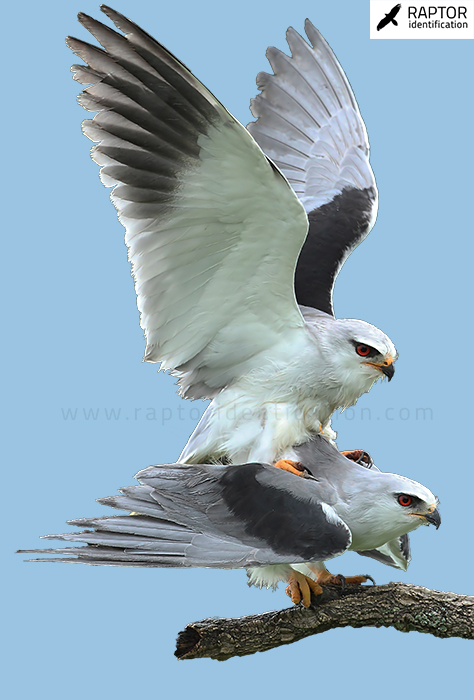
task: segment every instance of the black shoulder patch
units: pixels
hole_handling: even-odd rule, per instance
[[[332,301],[332,293],[335,279],[341,266],[349,255],[358,245],[366,233],[376,195],[375,188],[356,189],[347,187],[331,201],[308,214],[309,224],[308,234],[299,256],[295,274],[295,291],[298,304],[314,308],[334,316]]]
[[[102,11],[127,33],[125,37],[83,13],[78,14],[79,21],[103,45],[103,49],[72,37],[67,37],[67,44],[87,65],[73,65],[76,80],[88,86],[79,96],[79,103],[89,111],[99,113],[92,119],[96,130],[90,138],[100,142],[94,146],[94,153],[102,153],[115,162],[107,166],[107,175],[116,181],[114,195],[126,201],[126,216],[134,218],[157,218],[164,215],[179,190],[182,175],[200,156],[199,136],[207,133],[210,125],[220,122],[219,115],[212,99],[199,89],[199,83],[190,72],[183,72],[184,65],[164,47],[123,16],[107,7],[101,6]]]
[[[350,535],[344,525],[329,523],[321,506],[308,500],[300,500],[287,491],[260,483],[255,476],[265,468],[260,463],[229,466],[219,480],[224,501],[232,513],[243,523],[245,531],[248,535],[262,540],[278,555],[288,556],[290,560],[315,561],[325,560],[345,550],[349,544]]]

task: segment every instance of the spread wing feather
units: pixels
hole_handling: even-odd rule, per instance
[[[36,554],[62,556],[59,560],[101,565],[158,566],[235,568],[328,559],[343,553],[351,543],[351,534],[346,525],[318,499],[318,482],[308,482],[269,465],[256,463],[226,467],[207,465],[167,465],[145,469],[137,474],[140,485],[122,489],[122,495],[98,500],[102,504],[121,509],[133,509],[133,515],[73,520],[68,524],[88,528],[81,532],[49,535],[45,538],[85,543],[87,547],[57,549],[31,550]],[[43,561],[58,561],[54,558],[42,557]]]
[[[375,220],[377,204],[376,184],[369,162],[369,146],[366,131],[351,87],[331,48],[310,21],[306,19],[305,28],[310,45],[291,27],[286,34],[291,53],[290,57],[272,46],[267,50],[267,57],[275,74],[260,73],[256,79],[261,93],[251,101],[251,112],[258,119],[246,127],[265,152],[283,172],[304,205],[310,221],[309,233],[299,258],[295,282],[298,304],[313,307],[332,314],[332,291],[335,279],[344,261],[369,232]]]
[[[294,269],[309,224],[303,208],[277,168],[270,163],[250,135],[180,61],[136,25],[112,9],[101,6],[125,36],[81,13],[78,20],[97,38],[103,49],[70,37],[67,44],[87,65],[73,66],[75,80],[88,85],[78,99],[84,108],[98,114],[83,123],[84,133],[97,144],[92,149],[92,157],[100,166],[103,185],[113,187],[111,198],[124,225],[146,343],[145,361],[160,361],[162,368],[174,370],[179,376],[183,395],[194,398],[214,396],[226,384],[258,364],[257,356],[263,352],[268,358],[285,333],[287,338],[305,326],[294,295]]]

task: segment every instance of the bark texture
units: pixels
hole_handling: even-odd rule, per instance
[[[211,618],[189,624],[178,636],[175,656],[179,659],[210,658],[223,661],[235,656],[244,656],[295,642],[306,637],[340,627],[393,627],[402,632],[414,631],[431,634],[439,638],[458,637],[474,640],[474,597],[432,590],[419,586],[397,583],[378,586],[351,586],[342,591],[332,586],[325,587],[322,595],[314,599],[314,604],[308,609],[299,606],[277,611],[231,619]]]

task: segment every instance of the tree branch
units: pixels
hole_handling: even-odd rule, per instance
[[[334,586],[326,586],[322,595],[314,599],[314,604],[308,609],[299,606],[277,611],[231,619],[211,618],[188,624],[178,636],[175,656],[179,659],[211,658],[223,661],[234,656],[243,656],[267,650],[297,641],[306,637],[340,627],[393,627],[402,632],[416,631],[431,634],[439,638],[456,637],[474,640],[474,597],[432,590],[419,586],[397,583],[378,586],[348,586],[344,592]]]

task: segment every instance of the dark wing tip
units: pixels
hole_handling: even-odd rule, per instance
[[[100,4],[100,9],[115,25],[117,28],[125,33],[130,32],[131,29],[136,30],[140,34],[146,35],[156,43],[156,40],[155,40],[131,20],[116,10],[104,4]]]
[[[101,23],[97,20],[91,16],[86,13],[83,12],[79,12],[77,16],[78,21],[84,26],[88,29],[88,25],[101,25]]]
[[[109,6],[105,4],[100,4],[100,9],[105,15],[111,19],[113,19],[113,16],[125,19],[125,17],[120,13]]]
[[[127,18],[120,13],[109,6],[101,3],[100,8],[101,12],[102,12],[118,26],[117,22],[121,20],[126,20]]]

